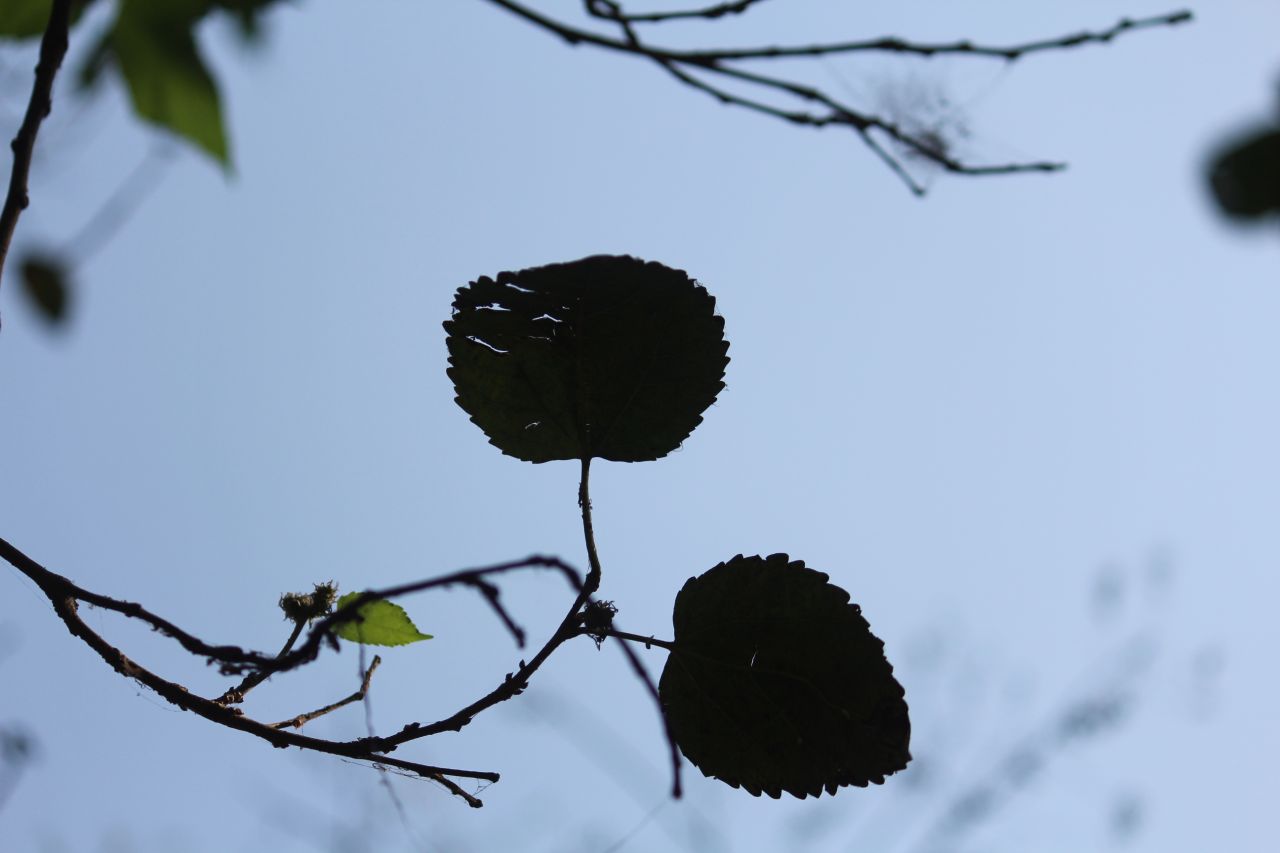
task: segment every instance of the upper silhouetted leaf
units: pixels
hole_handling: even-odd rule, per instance
[[[52,0],[3,0],[0,4],[0,39],[24,39],[42,35],[49,21],[52,7]],[[74,24],[84,10],[94,0],[76,0],[71,7],[71,23]]]
[[[402,607],[386,600],[376,600],[360,606],[356,618],[342,623],[334,628],[333,632],[343,639],[364,644],[391,646],[403,645],[433,638],[432,635],[420,633]],[[356,599],[362,593],[352,592],[341,597],[335,607],[339,611]]]
[[[446,329],[457,402],[503,453],[531,462],[595,457],[629,462],[659,459],[677,448],[701,421],[701,415],[721,391],[728,345],[723,339],[723,320],[714,313],[715,300],[684,272],[627,256],[595,256],[572,262],[483,277],[458,290]]]
[[[1234,143],[1218,156],[1210,167],[1209,178],[1216,198],[1223,212],[1236,218],[1249,219],[1280,213],[1280,128],[1261,132]]]
[[[777,799],[783,790],[800,798],[849,785],[866,786],[906,767],[909,760],[910,726],[904,691],[895,679],[882,647],[846,591],[829,583],[827,576],[777,553],[767,558],[738,556],[687,582],[677,597],[674,610],[675,643],[660,680],[660,694],[672,731],[682,751],[703,773],[758,796],[763,792]]]
[[[20,266],[20,273],[24,292],[42,317],[51,324],[58,325],[66,319],[70,297],[70,288],[69,277],[63,265],[55,258],[37,255],[24,258]]]
[[[203,150],[224,166],[229,166],[228,146],[216,84],[201,57],[192,30],[211,5],[203,0],[122,0],[118,17],[109,37],[110,55],[117,62],[127,85],[135,112],[143,119],[172,131]],[[82,80],[93,80],[93,74],[82,73]],[[103,60],[99,57],[89,68],[97,67]]]

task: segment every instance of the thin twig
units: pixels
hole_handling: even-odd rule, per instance
[[[611,628],[604,632],[607,636],[622,640],[643,644],[647,648],[655,646],[670,651],[676,651],[676,646],[674,642],[656,639],[652,636],[645,636],[632,633],[626,632]]]
[[[736,0],[736,2],[726,2],[703,8],[695,9],[633,14],[622,12],[620,8],[615,11],[603,11],[609,6],[601,0],[584,0],[585,7],[591,16],[614,20],[624,20],[629,23],[659,23],[680,19],[694,19],[713,20],[729,15],[740,14],[765,0]]]
[[[163,167],[173,161],[173,150],[167,143],[151,147],[145,156],[111,195],[62,247],[61,254],[71,266],[81,266],[95,254],[123,227],[145,199],[159,185],[164,173]]]
[[[590,602],[601,581],[601,567],[594,539],[589,488],[590,456],[581,460],[581,475],[578,498],[581,511],[584,537],[590,567],[585,580],[580,580],[577,597],[558,627],[534,656],[527,661],[522,660],[514,672],[507,673],[503,681],[495,688],[469,705],[450,715],[428,725],[410,724],[397,733],[378,740],[385,750],[413,740],[447,731],[459,731],[471,722],[476,714],[520,694],[527,687],[530,678],[560,645],[579,634],[582,623],[582,608]]]
[[[314,711],[299,715],[290,719],[271,724],[271,728],[300,728],[306,723],[353,703],[364,700],[369,690],[371,678],[381,662],[380,656],[375,655],[369,666],[364,672],[363,678],[359,689],[346,697]]]
[[[796,46],[781,46],[693,51],[667,51],[668,58],[688,62],[811,57],[853,53],[884,52],[929,57],[948,54],[1014,61],[1030,54],[1070,49],[1090,44],[1107,44],[1119,36],[1135,30],[1173,26],[1191,22],[1194,17],[1190,10],[1179,11],[1138,19],[1123,18],[1110,28],[1097,31],[1083,31],[1068,35],[1005,46],[979,45],[967,40],[933,43],[914,42],[896,37]]]
[[[0,280],[19,217],[29,204],[28,182],[37,134],[42,122],[52,111],[52,90],[56,76],[67,50],[71,0],[53,0],[49,20],[43,36],[31,95],[23,121],[10,145],[13,152],[13,165],[4,205],[0,213]]]
[[[910,175],[902,161],[874,136],[874,130],[911,152],[955,174],[972,176],[1059,171],[1065,165],[1048,161],[971,166],[950,156],[930,138],[908,131],[883,116],[865,112],[840,102],[820,90],[783,78],[751,72],[732,64],[739,62],[871,52],[883,52],[929,56],[946,54],[1014,60],[1033,53],[1072,48],[1091,43],[1106,43],[1132,30],[1176,25],[1190,21],[1193,15],[1186,10],[1140,19],[1123,19],[1110,28],[1003,47],[976,45],[971,42],[917,43],[894,37],[823,44],[700,50],[669,49],[642,41],[631,26],[646,16],[630,15],[616,0],[583,0],[590,16],[617,24],[624,37],[613,38],[566,24],[513,0],[488,0],[494,4],[573,45],[584,44],[649,59],[684,84],[715,97],[720,103],[736,106],[795,124],[817,128],[846,125],[915,195],[923,195],[925,188]],[[694,70],[719,75],[827,108],[825,113],[786,109],[721,88],[690,72]],[[693,13],[682,17],[707,17]]]
[[[480,578],[475,578],[465,583],[476,588],[480,592],[514,638],[518,647],[523,648],[526,642],[526,634],[501,603],[500,598],[500,592],[497,586]]]
[[[654,702],[663,725],[664,732],[668,745],[672,771],[672,797],[679,800],[682,796],[681,773],[681,755],[670,722],[665,712],[658,688],[637,654],[626,642],[618,642],[618,646],[626,658],[633,671],[645,687]],[[637,636],[623,632],[610,630],[609,635],[621,639],[629,639]],[[649,643],[654,643],[651,637]]]
[[[220,704],[237,704],[243,701],[247,693],[268,678],[269,676],[261,671],[254,671],[249,674],[237,685],[225,691],[223,695],[216,700]],[[276,657],[280,658],[289,653],[300,636],[305,626],[305,620],[300,619],[295,622],[293,630]]]

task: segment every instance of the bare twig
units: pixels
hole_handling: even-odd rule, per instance
[[[688,62],[792,58],[873,52],[907,54],[929,57],[948,54],[1013,61],[1031,54],[1070,49],[1090,44],[1106,44],[1128,32],[1143,29],[1173,26],[1193,21],[1193,13],[1187,9],[1140,19],[1123,18],[1110,28],[1096,31],[1084,31],[1057,37],[1004,46],[980,45],[967,40],[933,43],[914,42],[896,37],[884,37],[866,40],[795,46],[782,46],[694,51],[669,51],[670,58]]]
[[[71,0],[53,0],[50,13],[50,19],[43,36],[31,95],[23,121],[11,145],[13,153],[13,165],[4,205],[0,213],[0,278],[2,278],[4,265],[19,216],[29,203],[28,180],[37,135],[41,124],[52,110],[52,90],[56,76],[67,50]]]
[[[633,14],[611,9],[599,0],[583,0],[587,10],[592,16],[615,20],[624,20],[629,23],[658,23],[680,19],[694,19],[713,20],[729,15],[740,14],[765,0],[738,0],[695,9]]]
[[[254,671],[249,674],[236,686],[228,689],[223,695],[216,700],[220,704],[236,704],[241,703],[248,692],[269,677],[261,671]],[[279,658],[289,653],[300,636],[305,626],[305,620],[300,619],[295,622],[293,630],[276,657]]]
[[[271,724],[271,728],[301,728],[304,724],[348,705],[364,700],[368,692],[373,674],[381,662],[380,656],[375,655],[369,666],[364,672],[363,678],[359,689],[346,697],[316,710],[296,716],[287,720]]]
[[[614,638],[643,644],[647,649],[655,646],[670,651],[676,651],[676,646],[672,641],[659,640],[651,636],[647,636],[639,635],[614,629],[610,629],[604,632],[607,636]]]
[[[482,697],[451,715],[428,725],[410,724],[397,733],[378,740],[387,749],[417,739],[446,731],[459,731],[471,722],[476,714],[520,694],[528,685],[529,679],[558,647],[579,634],[582,623],[582,608],[590,602],[601,581],[601,568],[594,539],[589,488],[590,457],[581,460],[581,475],[578,499],[581,511],[584,536],[590,567],[586,580],[578,580],[578,596],[557,629],[533,657],[527,661],[521,660],[517,669],[507,674],[498,686]]]
[[[165,172],[164,167],[173,160],[173,149],[166,144],[153,146],[110,196],[63,246],[61,254],[68,263],[74,266],[82,265],[101,249],[128,221],[151,192],[158,186]]]
[[[523,648],[526,642],[526,634],[501,603],[500,598],[500,592],[497,586],[480,578],[476,578],[465,583],[476,588],[483,596],[514,638],[518,647]]]
[[[668,718],[663,707],[658,688],[636,652],[625,642],[618,642],[618,646],[627,660],[632,670],[643,684],[656,706],[662,723],[668,746],[672,770],[672,797],[679,800],[682,796],[681,773],[681,755]],[[629,639],[637,636],[623,632],[610,630],[609,635],[621,639]],[[659,644],[651,638],[646,641],[642,638],[637,638],[643,642]]]
[[[1049,161],[979,165],[965,163],[951,156],[925,133],[912,132],[884,117],[841,102],[819,89],[785,78],[748,71],[735,63],[858,53],[896,53],[928,57],[946,54],[1013,61],[1029,54],[1109,42],[1132,30],[1179,25],[1193,19],[1186,10],[1140,19],[1123,19],[1109,28],[1007,46],[978,45],[968,41],[921,43],[893,37],[809,45],[683,50],[666,48],[643,41],[631,25],[677,18],[709,18],[744,9],[751,4],[728,4],[680,13],[628,14],[616,0],[583,0],[589,16],[618,25],[623,37],[614,38],[567,24],[514,0],[488,0],[494,4],[573,45],[584,44],[649,59],[685,85],[715,97],[720,103],[740,107],[794,124],[818,128],[846,126],[914,193],[921,196],[925,189],[908,172],[900,158],[883,145],[877,134],[951,173],[970,176],[1059,171],[1065,165]],[[710,83],[696,73],[718,75],[823,109],[816,111],[789,109],[746,96]]]

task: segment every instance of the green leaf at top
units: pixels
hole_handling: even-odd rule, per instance
[[[717,398],[728,359],[722,319],[714,314],[715,299],[684,272],[629,256],[599,256],[480,278],[457,291],[451,320],[444,323],[457,402],[503,453],[531,462],[595,457],[626,462],[655,460],[675,450],[701,421],[702,412]]]
[[[0,5],[0,39],[24,39],[39,36],[45,31],[50,19],[53,0],[1,0]],[[74,24],[92,0],[73,0],[70,12],[70,23]]]
[[[777,799],[783,790],[799,798],[835,793],[841,786],[877,784],[909,763],[910,722],[903,689],[895,679],[882,647],[846,591],[828,582],[828,576],[777,553],[767,558],[738,556],[687,582],[677,597],[674,610],[675,644],[660,679],[660,696],[673,734],[684,755],[704,773],[758,796],[763,792]]]
[[[356,618],[342,623],[333,629],[336,636],[349,641],[371,645],[396,646],[431,639],[432,635],[420,633],[402,607],[385,600],[375,600],[360,606]],[[338,612],[363,593],[353,592],[342,596],[335,605]]]
[[[110,54],[118,64],[127,85],[134,111],[143,119],[173,132],[198,147],[225,167],[230,166],[229,151],[217,87],[199,52],[194,35],[194,27],[209,8],[204,0],[122,0],[117,20],[108,38]]]

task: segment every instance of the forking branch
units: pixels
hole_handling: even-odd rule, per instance
[[[1058,171],[1066,167],[1061,161],[1038,161],[986,164],[965,162],[952,155],[933,134],[911,129],[890,117],[847,102],[795,78],[761,72],[745,66],[775,60],[858,54],[894,54],[927,57],[950,55],[1012,62],[1032,54],[1106,43],[1136,30],[1179,25],[1193,20],[1192,12],[1185,10],[1139,19],[1124,18],[1107,28],[1005,46],[980,44],[967,40],[932,43],[889,37],[823,43],[689,50],[664,47],[642,37],[635,25],[694,20],[715,20],[729,14],[744,14],[765,0],[723,3],[705,8],[660,13],[632,14],[617,0],[582,0],[587,17],[617,27],[620,38],[575,26],[515,0],[487,0],[572,45],[588,45],[649,60],[683,84],[711,96],[723,104],[738,107],[796,125],[817,128],[842,127],[850,130],[917,196],[926,190],[906,169],[903,156],[893,151],[892,146],[954,174],[973,176]],[[761,96],[742,94],[723,84],[742,85]]]

